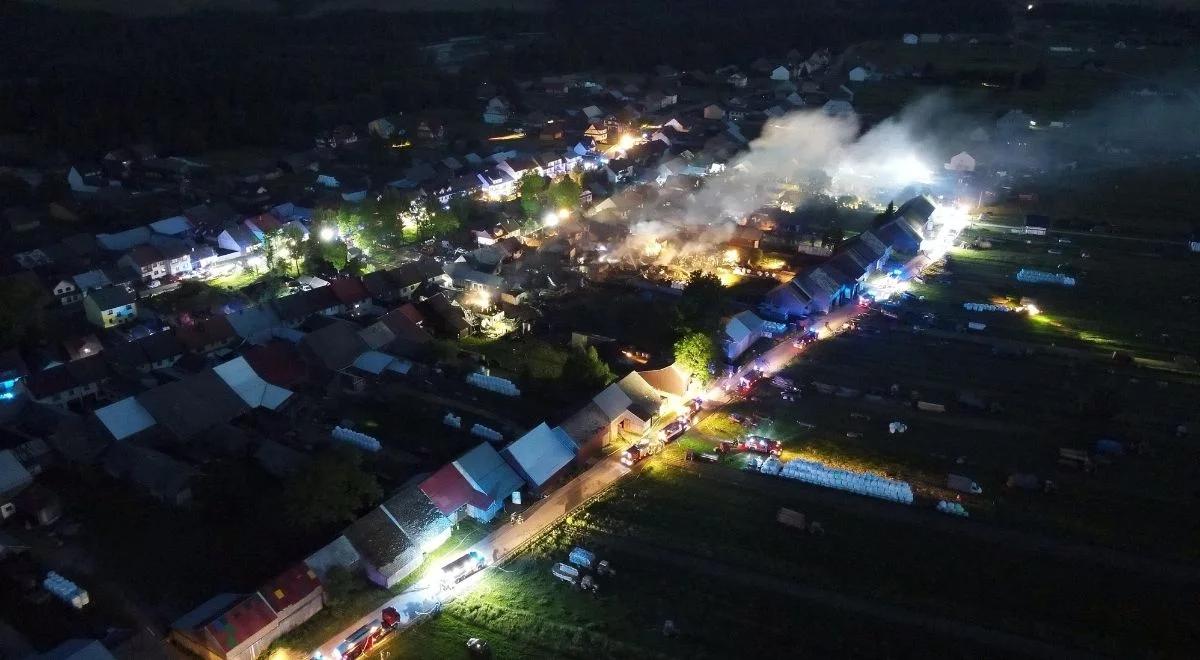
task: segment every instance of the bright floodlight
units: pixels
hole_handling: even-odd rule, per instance
[[[559,215],[553,212],[546,212],[543,217],[543,225],[546,227],[553,227],[557,225],[559,221]]]
[[[320,231],[320,239],[323,241],[331,241],[335,236],[335,230],[331,227],[323,227]]]
[[[627,151],[635,146],[636,140],[634,136],[630,134],[625,134],[620,137],[617,146],[618,150],[623,151]]]
[[[560,208],[557,213],[558,219],[563,220],[567,219],[570,214],[570,210],[566,208]]]

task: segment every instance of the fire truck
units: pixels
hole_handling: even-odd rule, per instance
[[[755,435],[748,435],[742,442],[742,446],[747,450],[752,452],[772,455],[777,456],[781,454],[782,450],[782,444],[778,441]]]
[[[631,466],[662,450],[664,443],[660,440],[644,439],[631,446],[621,455],[620,462],[627,466]]]
[[[442,584],[444,588],[450,588],[486,567],[486,558],[476,551],[470,551],[452,562],[442,567]]]
[[[333,650],[332,655],[333,660],[354,660],[362,656],[372,649],[376,642],[384,636],[387,631],[382,625],[380,621],[376,620],[360,628],[349,636]]]

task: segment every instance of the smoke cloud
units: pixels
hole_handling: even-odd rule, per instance
[[[736,221],[778,199],[785,186],[796,192],[792,201],[802,203],[814,193],[837,197],[848,194],[875,204],[887,204],[907,188],[929,182],[940,164],[931,154],[940,153],[939,136],[954,115],[946,98],[935,94],[912,104],[900,113],[865,131],[854,114],[834,116],[820,110],[799,110],[768,122],[761,136],[749,143],[748,149],[729,163],[723,174],[706,179],[704,187],[685,198],[651,204],[632,219],[629,238],[617,256],[631,254],[644,258],[649,251],[659,263],[709,250],[732,237]],[[656,243],[669,242],[659,253]]]
[[[632,254],[645,258],[648,244],[658,263],[711,250],[731,237],[737,220],[779,199],[784,187],[792,191],[792,203],[799,207],[816,195],[835,198],[848,195],[877,206],[903,201],[934,181],[948,156],[964,149],[978,158],[984,181],[989,171],[1035,169],[1047,181],[1064,165],[1102,169],[1148,162],[1200,156],[1200,133],[1193,129],[1200,112],[1200,84],[1194,74],[1165,76],[1154,80],[1130,80],[1127,87],[1087,111],[1039,120],[1063,120],[1065,128],[1004,134],[996,128],[997,109],[991,104],[983,112],[964,112],[945,94],[929,94],[867,130],[853,113],[834,117],[819,109],[799,110],[767,122],[760,137],[750,142],[747,149],[727,164],[726,172],[706,179],[702,188],[686,196],[650,203],[631,219],[630,236],[617,256]],[[1118,158],[1102,146],[1115,144],[1132,150],[1132,155],[1122,149]],[[982,127],[988,140],[972,140],[971,133]]]

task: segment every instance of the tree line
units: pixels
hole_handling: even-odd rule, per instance
[[[632,0],[610,0],[602,3],[558,2],[545,15],[495,11],[447,14],[350,12],[307,19],[279,15],[202,13],[179,17],[125,18],[102,14],[62,12],[18,2],[0,8],[6,38],[0,41],[0,83],[7,101],[0,105],[0,131],[33,131],[76,156],[138,141],[152,141],[171,153],[197,153],[207,149],[249,145],[310,145],[313,133],[343,123],[359,124],[393,112],[417,113],[434,107],[474,107],[476,85],[487,79],[507,89],[518,76],[587,69],[645,71],[662,62],[681,68],[706,68],[780,54],[795,46],[805,52],[823,46],[839,48],[860,39],[896,36],[906,31],[1005,30],[1009,20],[998,0],[859,0],[856,11],[846,11],[838,4],[776,2],[772,0],[664,0],[653,4]],[[456,35],[506,36],[530,30],[547,36],[529,45],[494,54],[454,75],[435,72],[419,47]]]

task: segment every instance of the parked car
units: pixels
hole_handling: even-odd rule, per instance
[[[471,657],[476,658],[488,658],[492,657],[490,645],[486,641],[479,638],[469,638],[466,643],[466,647]]]
[[[668,443],[673,441],[687,431],[690,426],[689,421],[685,418],[679,418],[669,424],[662,429],[660,433],[664,442]]]

